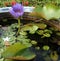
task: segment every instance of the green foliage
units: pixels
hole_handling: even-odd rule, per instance
[[[29,42],[32,41],[25,36],[20,35],[20,36],[17,37],[17,40],[21,43],[25,44],[25,45],[29,46],[33,45]]]
[[[27,32],[22,31],[21,30],[20,35],[24,35],[22,36],[27,35]]]
[[[36,7],[34,12],[37,12],[38,13],[39,11],[40,15],[39,16],[47,20],[54,19],[59,19],[60,17],[60,9],[57,5],[53,4],[49,3],[51,4],[47,3],[49,4],[45,4],[43,7],[37,6],[37,9]],[[37,16],[37,15],[36,14],[36,16]]]
[[[51,4],[48,4],[43,7],[43,12],[47,20],[52,19],[52,18],[59,19],[60,17],[59,13],[60,15],[60,8],[55,5]]]
[[[23,59],[29,60],[34,58],[35,56],[35,54],[30,51],[29,48],[30,47],[33,45],[35,46],[39,44],[38,43],[36,40],[32,40],[28,38],[28,34],[32,34],[30,35],[35,34],[41,35],[40,36],[40,38],[44,40],[46,38],[50,39],[48,38],[50,38],[52,34],[56,33],[56,36],[58,33],[58,36],[60,32],[57,31],[53,29],[49,29],[52,27],[47,28],[49,27],[45,24],[40,22],[41,23],[30,23],[22,26],[18,36],[16,38],[15,34],[16,36],[16,31],[13,31],[17,29],[17,24],[14,24],[10,26],[8,26],[4,34],[4,37],[7,37],[7,35],[10,39],[11,46],[7,47],[9,48],[4,48],[4,41],[3,41],[1,37],[0,39],[0,43],[1,47],[0,45],[1,49],[5,49],[3,52],[3,54],[1,54],[3,57],[4,58],[15,57],[16,59],[21,57],[21,55]],[[45,50],[49,50],[50,47],[48,46],[43,46],[44,51]],[[39,50],[39,46],[38,48],[35,49]],[[40,39],[39,43],[41,41]],[[15,27],[15,25],[16,25],[16,26]],[[27,31],[28,31],[28,32],[27,33]],[[3,37],[3,36],[2,35],[2,37]],[[17,41],[19,42],[16,42]],[[43,41],[43,43],[44,43],[44,42]],[[12,46],[12,44],[13,44],[13,45]],[[1,50],[0,49],[0,51],[1,51]],[[14,58],[12,58],[12,59],[13,59]]]
[[[13,30],[11,26],[8,26],[6,30],[5,29],[4,33],[1,38],[2,38],[2,42],[4,42],[3,38],[7,38],[6,37],[10,38],[9,41],[11,44],[15,43],[16,37],[14,36],[16,32],[14,32],[14,28]]]
[[[0,48],[4,47],[4,42],[2,38],[0,38]]]
[[[47,3],[54,3],[58,5],[60,4],[60,0],[16,0],[16,2],[21,3],[22,1],[26,2],[27,1],[30,3],[27,5],[31,6],[35,6],[38,5],[42,6]],[[0,0],[0,7],[4,7],[6,5],[3,3],[7,2],[10,3],[12,1],[10,0]],[[11,4],[7,5],[10,6],[11,6]]]
[[[39,29],[44,29],[48,26],[46,24],[42,23],[35,23],[36,27],[37,25]]]
[[[36,55],[28,49],[23,49],[25,50],[19,51],[15,56],[16,61],[17,60],[29,60],[34,59]],[[5,61],[11,60],[9,61],[15,61],[12,59],[5,59]],[[18,57],[20,59],[16,59]],[[21,59],[21,57],[22,57],[22,58]]]
[[[34,58],[35,58],[36,55],[34,53],[29,50],[31,49],[26,49],[22,50],[15,55],[18,56],[16,55],[21,56],[27,59],[24,60],[30,60]]]
[[[40,29],[44,29],[48,26],[46,24],[42,23],[31,23],[26,25],[20,30],[23,31],[29,31],[30,34],[34,34],[38,29],[39,28]]]
[[[46,34],[43,34],[42,38],[49,37],[50,37],[52,36],[48,33],[44,33]]]
[[[37,45],[37,42],[33,40],[31,40],[31,44],[36,45]]]
[[[33,22],[32,24],[28,24],[24,26],[21,30],[22,32],[22,30],[25,31],[29,31],[29,33],[34,34],[35,32],[38,28],[38,26],[36,26]]]
[[[19,42],[15,43],[15,44],[8,47],[6,49],[3,53],[2,56],[5,58],[13,57],[17,54],[16,53],[26,48],[30,47],[32,46],[29,46],[22,44]]]
[[[40,35],[43,35],[44,33],[44,31],[42,30],[38,30],[36,33]]]
[[[35,6],[38,5],[42,6],[47,3],[51,3],[59,5],[60,4],[60,0],[27,0],[29,1],[31,5]]]
[[[46,29],[45,28],[44,33],[48,33],[52,34],[52,30]]]
[[[22,29],[21,27],[21,32],[20,32],[22,36],[23,34],[23,32],[26,36],[27,34],[28,33],[24,33],[27,31],[29,31],[30,34],[35,34],[36,33],[42,36],[41,37],[41,38],[50,37],[51,37],[52,32],[53,33],[51,29],[48,29],[46,24],[42,23],[31,23],[24,25]]]
[[[6,50],[4,50],[3,54],[2,52],[2,56],[5,58],[9,58],[12,57],[13,60],[14,56],[16,60],[20,60],[18,59],[23,60],[29,60],[33,59],[36,55],[28,49],[27,48],[32,46],[28,46],[24,44],[22,44],[19,42],[15,43],[14,45],[10,45],[12,46],[6,48]],[[21,57],[23,58],[20,58]]]
[[[3,61],[4,59],[5,58],[1,58],[0,61]]]
[[[18,28],[19,27],[17,23],[13,24],[11,24],[10,28],[11,26],[11,30],[12,29]]]
[[[53,34],[52,30],[46,29],[42,30],[37,30],[36,33],[42,36],[41,37],[41,38],[50,37],[51,37],[52,32]]]
[[[52,60],[53,61],[58,61],[58,55],[56,51],[52,52],[51,52],[50,56]],[[54,54],[53,55],[53,53],[54,53]]]
[[[35,9],[34,10],[34,11],[40,13],[38,12],[42,12],[42,7],[39,5],[37,5]]]
[[[16,33],[12,31],[14,30],[9,26],[8,26],[4,34],[5,38],[7,36],[12,36]]]
[[[49,50],[51,48],[49,46],[45,45],[44,47],[43,45],[43,50]]]

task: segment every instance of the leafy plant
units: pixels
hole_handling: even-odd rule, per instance
[[[10,46],[11,47],[5,48],[7,49],[3,52],[2,56],[5,58],[9,58],[19,60],[29,60],[34,58],[35,56],[36,55],[33,53],[28,49],[27,48],[32,46],[29,46],[22,44],[19,42],[18,42],[16,43],[15,44]],[[26,52],[27,52],[27,53],[26,54]],[[21,57],[21,58],[20,59],[20,57]]]
[[[24,44],[22,44],[19,42],[15,43],[16,44],[9,46],[11,47],[7,47],[5,51],[3,52],[2,56],[7,58],[8,57],[12,57],[18,52],[21,50],[26,49],[24,48],[28,48],[29,47],[25,45],[24,47]]]
[[[53,4],[49,3],[51,4],[48,3],[44,5],[42,6],[44,7],[38,6],[36,7],[34,11],[36,13],[32,13],[33,16],[41,17],[47,20],[54,19],[59,19],[60,17],[59,13],[60,15],[60,9],[57,5]],[[39,15],[36,15],[37,14]]]

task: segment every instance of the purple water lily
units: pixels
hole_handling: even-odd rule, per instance
[[[19,26],[17,34],[18,35],[20,31],[20,21],[19,17],[23,15],[24,12],[23,7],[21,4],[17,3],[15,5],[14,4],[10,10],[10,13],[14,18],[18,20],[18,26]]]
[[[10,10],[10,14],[15,18],[18,18],[23,15],[24,12],[23,7],[21,4],[17,3],[15,5],[14,4]]]

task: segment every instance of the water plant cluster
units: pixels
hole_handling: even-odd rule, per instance
[[[59,48],[55,47],[60,45],[59,43],[60,41],[58,41],[57,37],[60,37],[60,32],[57,30],[53,28],[48,26],[48,25],[43,22],[38,23],[32,22],[33,23],[29,23],[27,24],[21,25],[21,29],[18,36],[16,36],[16,33],[18,28],[18,24],[16,23],[9,25],[11,26],[6,27],[6,30],[5,28],[1,28],[0,33],[1,33],[0,38],[0,43],[1,47],[0,45],[1,58],[0,56],[1,60],[5,58],[14,57],[16,54],[16,57],[14,58],[18,59],[17,57],[21,55],[22,53],[22,59],[21,59],[19,60],[23,60],[25,57],[26,59],[27,60],[32,59],[36,57],[37,55],[36,56],[37,52],[40,52],[42,58],[43,55],[43,59],[46,60],[48,60],[44,58],[48,56],[46,55],[50,56],[49,60],[56,60],[54,59],[56,58],[58,61],[59,54],[58,54],[60,50],[59,49]],[[9,39],[9,44],[6,44],[6,46],[3,38],[6,38],[7,36]],[[5,61],[7,61],[11,60],[12,61],[11,59],[5,59]],[[31,54],[29,57],[28,58],[28,54]],[[25,53],[23,52],[21,51],[25,51]],[[55,56],[56,57],[54,58],[51,57],[53,57]],[[36,53],[35,51],[36,49]],[[3,55],[2,53],[3,51]],[[53,54],[54,52],[54,56]],[[17,49],[19,50],[16,50]],[[30,50],[30,53],[29,52]],[[24,55],[25,54],[27,55]]]
[[[3,23],[0,25],[0,61],[20,61],[18,60],[23,61],[30,61],[28,60],[35,61],[59,61],[60,59],[60,6],[58,4],[52,3],[51,4],[50,1],[44,0],[46,3],[46,1],[49,2],[49,3],[50,4],[47,3],[40,5],[40,2],[39,4],[37,3],[41,1],[40,0],[36,0],[36,5],[34,11],[30,13],[30,16],[32,16],[36,18],[39,18],[37,19],[32,21],[31,19],[31,23],[28,19],[29,22],[27,23],[26,24],[27,20],[22,20],[21,17],[23,18],[24,13],[23,6],[24,5],[22,5],[24,1],[24,0],[23,1],[22,4],[17,3],[15,1],[15,0],[14,1],[15,3],[13,3],[13,5],[9,12],[11,15],[12,17],[13,15],[14,20],[12,19],[11,18],[10,21],[12,21],[16,20],[17,23],[14,22],[9,25],[9,24],[7,26],[7,21],[8,22],[9,22],[9,20],[9,19],[8,18],[6,22],[5,21],[4,23],[4,24],[6,23],[6,25],[4,26],[2,25]],[[31,3],[32,1],[35,2],[35,0],[31,0],[31,1],[29,0]],[[7,19],[1,19],[4,21]],[[24,22],[26,23],[23,23]]]

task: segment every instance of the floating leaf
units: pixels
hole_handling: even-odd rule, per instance
[[[49,46],[45,45],[44,47],[43,45],[43,50],[49,50],[51,48]]]
[[[33,23],[31,23],[26,25],[20,30],[23,31],[29,31],[29,33],[34,34],[35,32],[38,28],[38,26],[37,26]]]
[[[22,43],[28,45],[26,46],[31,46],[33,44],[30,43],[30,39],[26,38],[28,37],[24,35],[21,35],[17,37],[17,40]]]
[[[22,31],[21,30],[20,35],[27,35],[27,32]]]
[[[34,58],[35,58],[36,55],[31,51],[29,50],[31,49],[26,49],[19,51],[15,56],[18,58],[20,59],[18,60],[30,60]],[[23,57],[21,58],[18,57]]]
[[[29,32],[29,33],[34,34],[35,32],[38,28],[39,27],[35,25],[33,26],[32,26]]]
[[[12,30],[13,29],[18,28],[18,24],[16,23],[15,23],[11,25]]]
[[[46,34],[43,34],[42,38],[46,37],[50,37],[51,35],[48,33],[44,33]]]
[[[48,33],[52,34],[52,31],[48,29],[46,29],[45,28],[44,33]]]
[[[39,30],[36,32],[40,35],[43,35],[44,33],[44,31],[43,30]]]
[[[31,53],[30,49],[24,49],[16,53],[14,57],[10,57],[7,59],[18,60],[30,60],[34,59],[36,55],[32,52]]]
[[[34,48],[37,50],[40,50],[40,47],[38,46]]]
[[[32,39],[31,44],[36,45],[37,45],[37,43],[34,39],[33,41]]]
[[[39,27],[37,28],[44,29],[48,26],[46,24],[42,23],[36,23],[35,25]]]
[[[3,57],[5,58],[14,57],[16,53],[26,48],[28,48],[28,46],[20,43],[21,42],[19,42],[15,43],[15,44],[8,47],[6,49],[2,54]],[[29,45],[29,47],[30,47],[30,46]]]
[[[51,52],[50,56],[52,60],[53,61],[58,61],[58,55],[56,51],[52,52]]]

